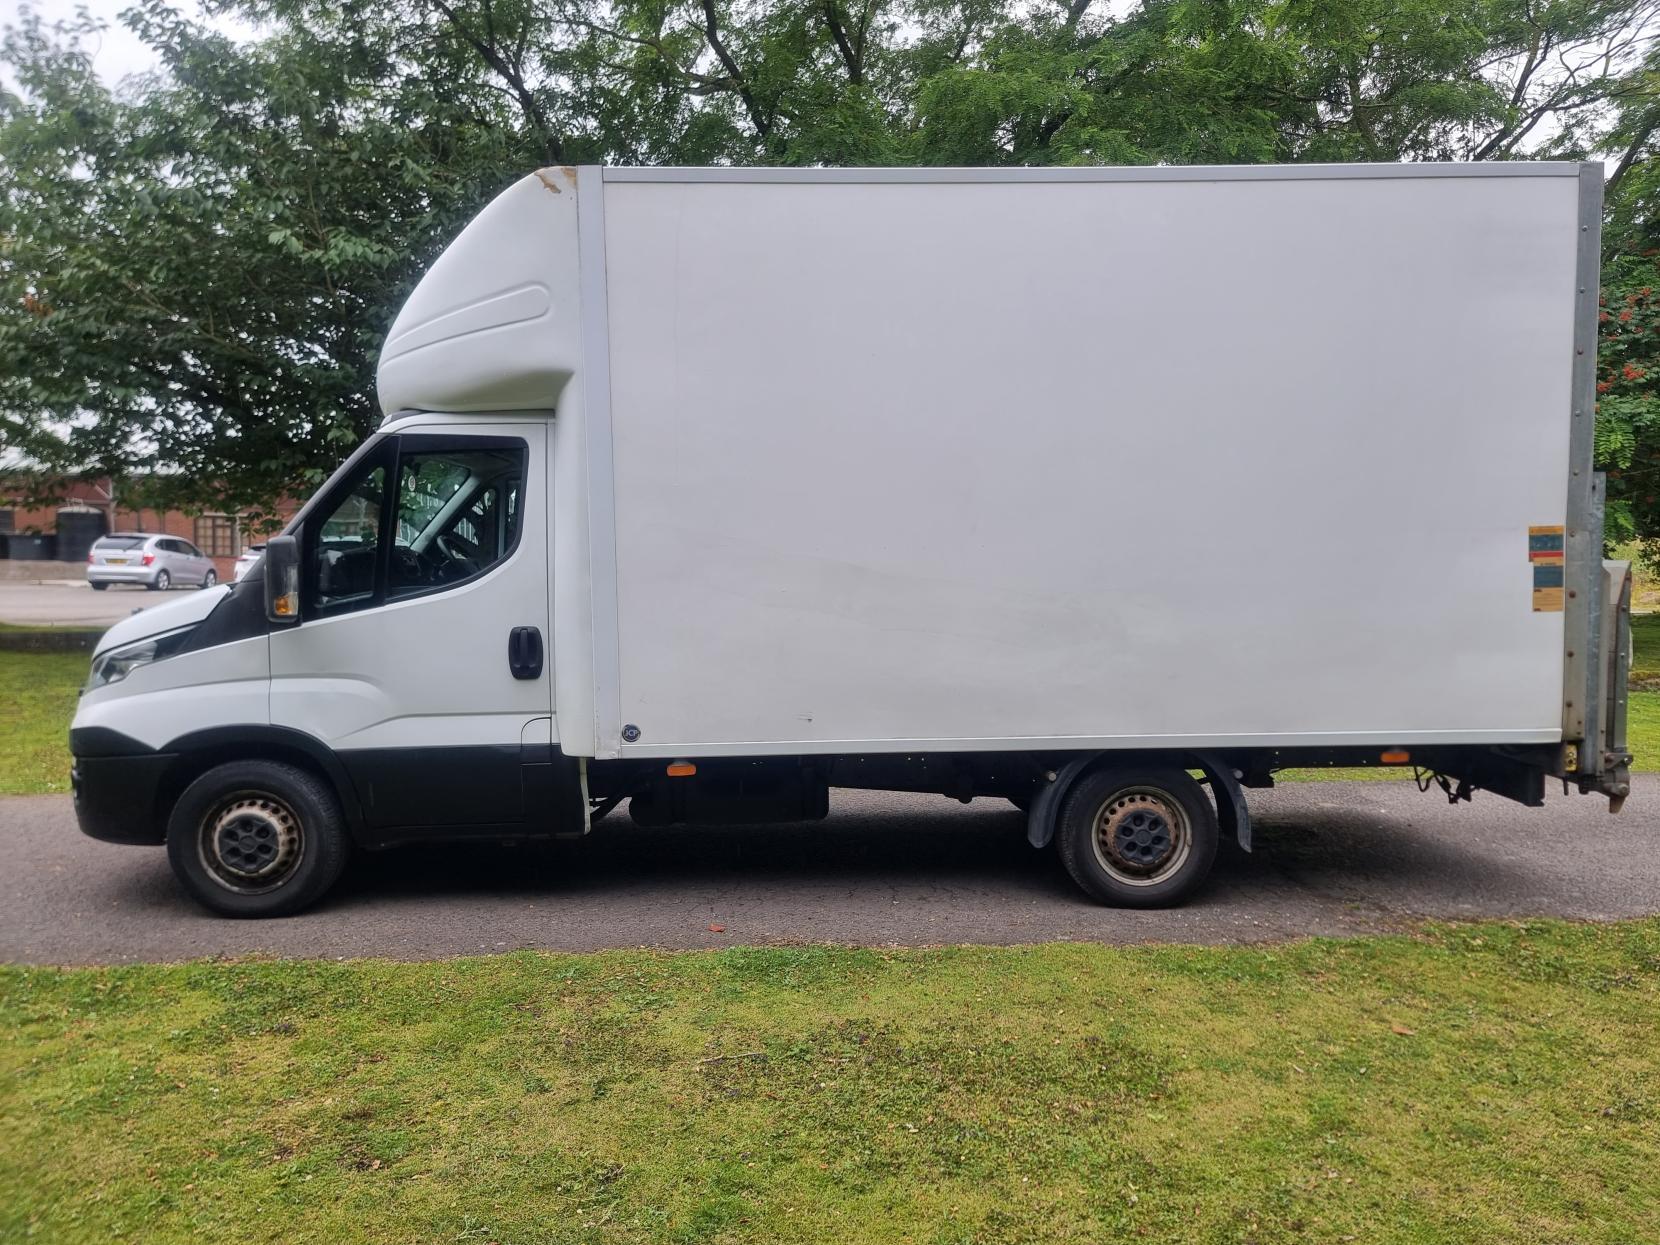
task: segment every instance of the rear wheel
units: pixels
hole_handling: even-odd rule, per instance
[[[216,572],[211,569],[206,572],[200,587],[204,590],[212,589],[217,583]]]
[[[151,590],[161,591],[165,591],[169,589],[171,585],[171,578],[169,572],[164,569],[159,571],[150,585]]]
[[[326,784],[305,770],[276,761],[234,761],[214,767],[191,784],[179,799],[168,822],[167,843],[170,862],[177,877],[194,899],[215,912],[234,917],[266,917],[294,913],[319,899],[339,877],[349,856],[349,841],[336,797]]]
[[[1218,829],[1215,811],[1200,785],[1182,770],[1117,768],[1087,774],[1074,785],[1061,806],[1055,836],[1062,862],[1075,881],[1094,898],[1116,906],[1144,908],[1171,906],[1187,898],[1205,879],[1217,853]]]
[[[105,591],[109,586],[107,582],[91,582],[92,589],[96,591]]]

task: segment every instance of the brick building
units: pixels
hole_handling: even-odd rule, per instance
[[[0,479],[0,535],[37,533],[55,535],[60,508],[89,509],[102,513],[106,532],[141,532],[177,536],[189,541],[214,560],[221,581],[230,581],[235,560],[245,546],[279,529],[303,503],[296,501],[280,504],[274,522],[255,526],[246,516],[211,512],[191,515],[179,510],[135,509],[121,504],[118,490],[112,490],[109,480],[67,480],[55,492],[60,499],[56,505],[30,508],[16,500],[21,492]]]

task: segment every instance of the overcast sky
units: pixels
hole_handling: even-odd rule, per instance
[[[119,13],[131,6],[132,0],[0,0],[0,25],[15,25],[21,11],[26,8],[32,9],[48,23],[73,18],[77,9],[83,7],[109,27],[93,44],[95,69],[104,80],[113,85],[128,75],[154,69],[157,64],[155,57],[119,20]],[[197,0],[174,0],[177,7],[194,18],[201,19],[201,9]],[[212,24],[226,30],[240,29],[252,31],[246,24],[216,20]]]

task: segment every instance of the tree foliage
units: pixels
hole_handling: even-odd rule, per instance
[[[1603,453],[1614,469],[1619,531],[1660,534],[1660,437],[1652,381],[1656,168],[1656,0],[1140,0],[1126,8],[1088,0],[209,0],[216,12],[258,22],[259,38],[235,42],[153,0],[141,0],[122,17],[160,55],[162,73],[111,87],[94,76],[84,47],[94,28],[84,17],[52,28],[29,16],[6,36],[0,58],[22,90],[0,98],[0,439],[50,468],[131,476],[159,499],[243,508],[304,487],[374,425],[372,361],[390,317],[431,256],[483,202],[525,168],[549,162],[1006,165],[1512,158],[1556,154],[1609,160],[1609,309],[1603,356]]]
[[[1609,532],[1613,539],[1641,538],[1646,562],[1660,566],[1660,390],[1656,383],[1660,378],[1660,46],[1655,46],[1613,92],[1614,122],[1598,140],[1597,150],[1609,164],[1597,380],[1598,453],[1609,480]]]

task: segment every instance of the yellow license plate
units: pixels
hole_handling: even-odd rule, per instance
[[[106,564],[111,565],[125,565],[129,560],[125,558],[106,558]]]

